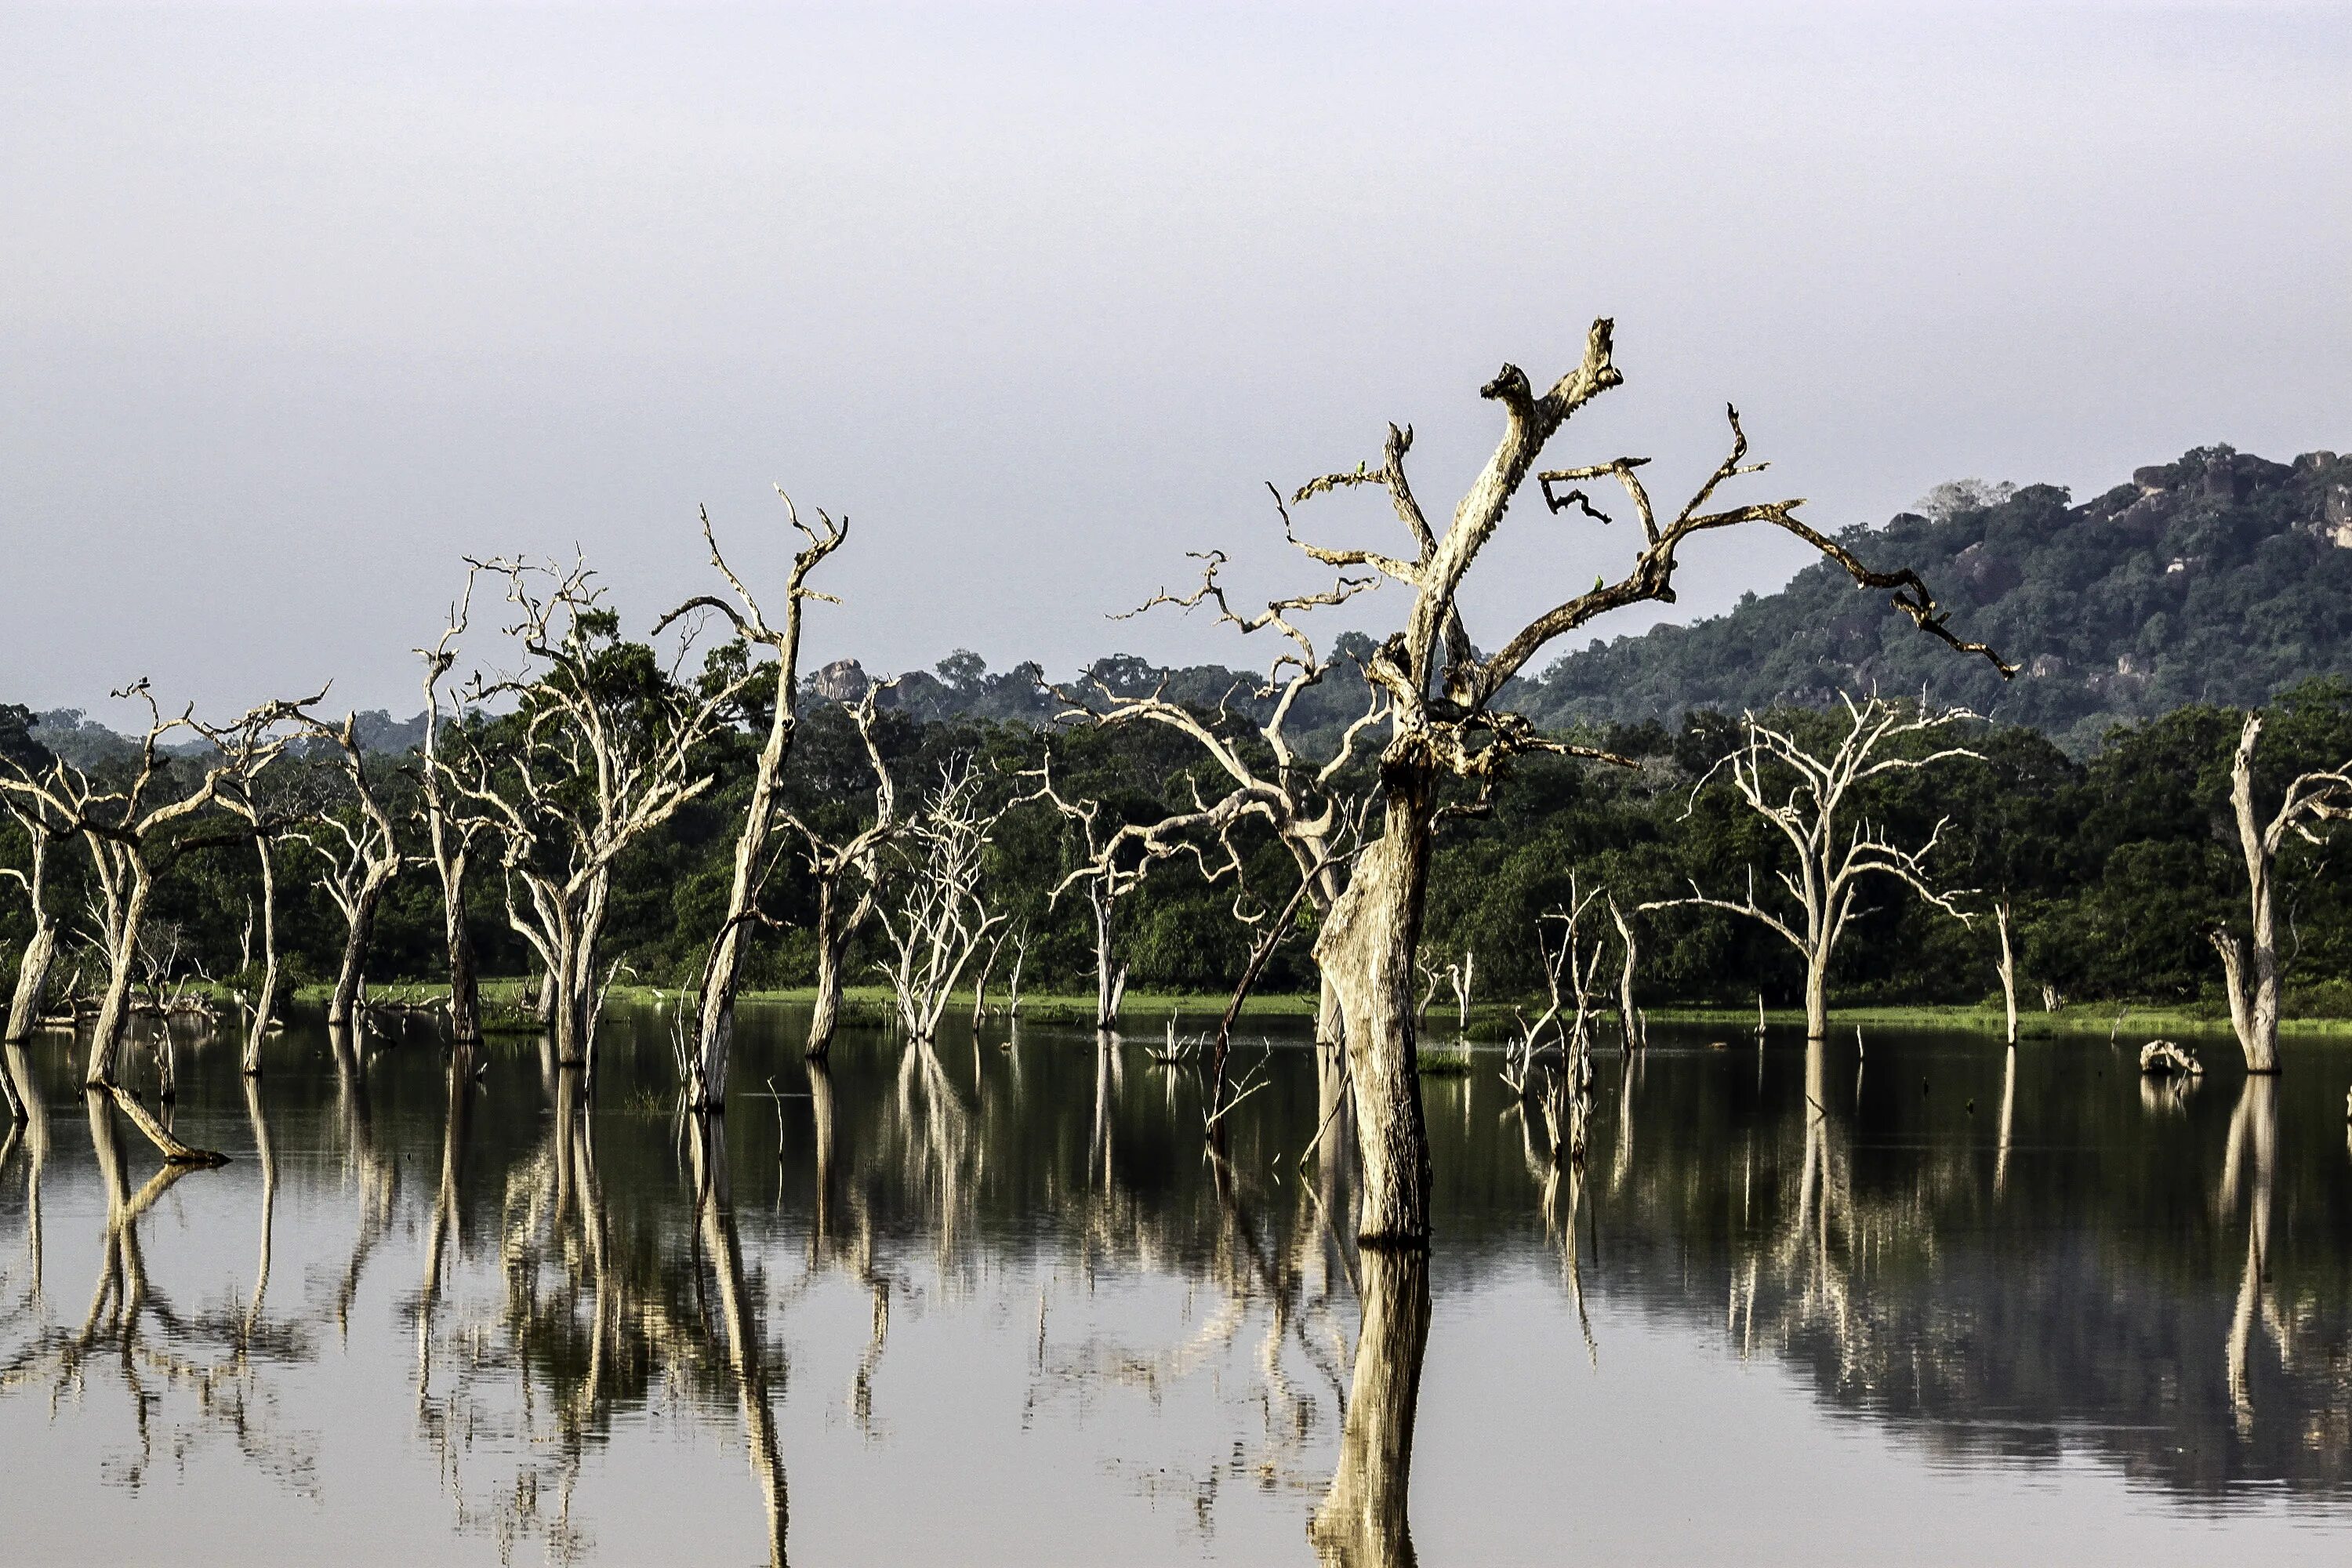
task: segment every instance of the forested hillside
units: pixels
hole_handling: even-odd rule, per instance
[[[1927,514],[1901,513],[1881,529],[1849,529],[1843,539],[1866,559],[1914,565],[1959,624],[2024,668],[2006,685],[1987,667],[1948,658],[1876,594],[1858,590],[1829,562],[1810,565],[1778,594],[1749,596],[1729,615],[1594,644],[1555,663],[1525,704],[1538,722],[1672,721],[1687,710],[1821,706],[1838,689],[1917,692],[2044,731],[2079,756],[2115,722],[2152,718],[2190,702],[2249,705],[2312,675],[2352,673],[2352,458],[2313,451],[2286,465],[2213,446],[2151,468],[2081,506],[2059,487],[1943,486]]]

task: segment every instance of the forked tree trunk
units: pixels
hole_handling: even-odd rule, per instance
[[[1621,937],[1622,958],[1619,984],[1619,1009],[1623,1048],[1628,1052],[1646,1047],[1645,1029],[1636,1005],[1634,983],[1638,958],[1637,938],[1631,923],[1621,911],[1612,896],[1608,906]]]
[[[2210,939],[2222,959],[2232,1023],[2250,1073],[2265,1076],[2279,1071],[2277,1050],[2281,980],[2277,958],[2273,891],[2274,850],[2257,818],[2252,799],[2252,761],[2262,721],[2257,714],[2247,721],[2233,760],[2231,802],[2248,875],[2251,944],[2234,932],[2215,931]]]
[[[1089,901],[1097,931],[1097,1001],[1096,1026],[1097,1031],[1114,1029],[1118,1022],[1128,974],[1127,965],[1115,960],[1113,910],[1111,900],[1104,891],[1101,880],[1089,885]]]
[[[1425,1254],[1370,1249],[1360,1255],[1362,1319],[1337,1465],[1330,1486],[1308,1529],[1320,1562],[1343,1568],[1402,1568],[1415,1562],[1407,1510],[1417,1394],[1432,1314]]]
[[[128,1018],[138,940],[153,881],[143,862],[134,859],[119,923],[111,933],[113,950],[108,953],[108,982],[92,1031],[85,1075],[86,1087],[101,1089],[111,1085],[121,1044]]]
[[[1429,867],[1435,773],[1426,761],[1391,758],[1383,764],[1384,834],[1366,852],[1318,939],[1315,957],[1339,996],[1355,1110],[1362,1179],[1359,1239],[1370,1246],[1425,1247],[1429,1230],[1429,1157],[1418,1071],[1413,980]]]
[[[359,1005],[374,921],[388,878],[382,881],[371,877],[363,885],[354,905],[337,977],[329,1005],[328,1021],[331,1026],[350,1026]]]
[[[840,1020],[845,971],[849,946],[857,925],[862,922],[862,913],[842,911],[843,893],[836,879],[827,878],[820,881],[818,892],[819,908],[816,927],[816,991],[805,1055],[817,1059],[825,1058]],[[866,903],[861,897],[856,910],[863,911]]]

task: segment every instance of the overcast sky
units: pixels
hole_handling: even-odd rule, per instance
[[[1446,512],[1497,426],[1475,388],[1507,359],[1544,384],[1572,363],[1592,316],[1613,315],[1626,384],[1562,434],[1553,461],[1653,454],[1660,488],[1685,488],[1717,458],[1727,399],[1774,468],[1752,493],[1804,495],[1818,525],[1882,521],[1940,480],[1968,475],[2100,489],[2206,441],[2280,457],[2352,440],[2352,7],[2332,5],[1404,6],[1100,5],[809,8],[55,7],[10,0],[0,25],[0,699],[121,717],[102,694],[139,675],[217,712],[335,679],[339,703],[414,711],[415,662],[473,552],[588,552],[635,627],[707,581],[693,518],[703,502],[754,581],[777,582],[788,542],[772,484],[853,520],[809,653],[923,668],[958,647],[1063,670],[1112,649],[1255,666],[1271,655],[1194,617],[1103,618],[1186,576],[1185,551],[1224,546],[1257,597],[1312,582],[1283,548],[1264,489],[1376,455],[1385,421],[1417,426],[1418,488]],[[1488,647],[1610,563],[1608,532],[1520,510],[1469,596],[1473,636]],[[1679,616],[1716,611],[1801,563],[1782,542],[1717,536],[1689,552]],[[1312,502],[1303,530],[1393,548],[1394,520],[1362,502]],[[1354,624],[1387,626],[1403,605],[1375,595]]]

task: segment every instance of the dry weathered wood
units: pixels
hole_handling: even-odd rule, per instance
[[[722,1108],[727,1087],[737,995],[745,948],[758,916],[759,897],[771,863],[767,845],[777,823],[776,795],[796,729],[799,695],[799,659],[803,606],[810,599],[837,602],[806,585],[811,572],[846,541],[848,524],[817,511],[821,531],[803,523],[790,496],[779,489],[791,525],[808,542],[796,552],[784,587],[782,625],[771,626],[754,595],[724,559],[705,509],[699,516],[712,566],[726,582],[737,602],[707,595],[691,598],[656,625],[656,636],[677,616],[700,609],[724,616],[746,644],[759,644],[772,653],[776,689],[769,726],[755,764],[751,795],[737,834],[727,906],[706,959],[698,1000],[695,1046],[689,1057],[688,1102],[698,1108]]]
[[[168,1164],[215,1168],[228,1163],[228,1155],[194,1146],[179,1139],[134,1097],[118,1086],[109,1083],[90,1087],[94,1092],[102,1093],[160,1152]]]
[[[1339,1002],[1349,1053],[1364,1181],[1359,1226],[1364,1239],[1418,1247],[1427,1238],[1427,1154],[1419,1094],[1412,988],[1435,821],[1444,781],[1459,779],[1489,788],[1513,756],[1537,751],[1592,756],[1601,753],[1539,735],[1524,717],[1494,705],[1507,683],[1543,647],[1609,611],[1644,601],[1671,602],[1678,547],[1695,533],[1750,522],[1780,528],[1839,563],[1859,585],[1892,590],[1895,605],[1928,633],[2011,669],[1980,646],[1959,642],[1916,574],[1875,572],[1796,518],[1794,500],[1709,510],[1719,486],[1754,468],[1735,412],[1732,452],[1671,521],[1660,522],[1633,459],[1538,476],[1549,506],[1598,515],[1580,491],[1554,494],[1551,485],[1608,474],[1627,489],[1642,516],[1643,538],[1631,570],[1538,616],[1483,658],[1465,629],[1457,597],[1465,576],[1533,471],[1545,444],[1576,411],[1622,380],[1612,361],[1611,322],[1594,321],[1580,363],[1541,395],[1517,366],[1506,365],[1480,392],[1504,410],[1505,431],[1441,537],[1430,525],[1403,473],[1411,432],[1391,427],[1381,468],[1326,476],[1297,489],[1293,502],[1338,489],[1369,484],[1385,489],[1412,538],[1412,556],[1326,547],[1299,539],[1277,493],[1286,536],[1310,558],[1343,574],[1329,593],[1277,602],[1263,618],[1235,618],[1244,631],[1271,625],[1288,631],[1294,613],[1342,601],[1383,577],[1411,595],[1403,628],[1380,645],[1364,666],[1368,680],[1386,693],[1388,738],[1378,758],[1381,838],[1366,849],[1323,921],[1314,953]]]
[[[1975,717],[1964,710],[1941,710],[1891,701],[1874,694],[1862,702],[1843,695],[1848,723],[1837,746],[1827,756],[1813,756],[1793,735],[1743,714],[1741,745],[1718,762],[1692,791],[1692,804],[1718,773],[1726,773],[1746,807],[1769,823],[1790,846],[1798,869],[1774,873],[1794,909],[1786,916],[1758,900],[1752,865],[1743,902],[1710,896],[1693,882],[1691,897],[1643,905],[1646,910],[1687,905],[1720,910],[1755,921],[1791,943],[1804,962],[1808,1038],[1825,1037],[1827,973],[1862,888],[1870,877],[1888,878],[1910,889],[1927,904],[1967,924],[1972,917],[1958,901],[1967,895],[1936,888],[1927,865],[1949,820],[1939,820],[1917,847],[1899,847],[1866,821],[1847,826],[1853,790],[1875,776],[1924,769],[1948,759],[1979,757],[1966,747],[1946,746],[1917,758],[1887,753],[1885,748]]]
[[[2171,1040],[2151,1040],[2142,1047],[2139,1058],[2139,1069],[2143,1075],[2158,1077],[2175,1076],[2191,1077],[2201,1076],[2203,1069],[2194,1054]]]
[[[605,591],[583,561],[566,566],[496,559],[467,563],[503,581],[515,620],[507,632],[524,660],[522,672],[492,681],[478,676],[467,690],[473,703],[509,698],[520,706],[520,740],[493,758],[471,743],[463,763],[444,773],[499,840],[509,927],[530,947],[554,982],[550,1024],[559,1065],[585,1068],[593,1042],[593,1023],[610,976],[599,971],[598,947],[608,910],[614,865],[623,854],[709,790],[713,779],[695,767],[694,754],[750,682],[748,674],[692,694],[665,678],[616,689],[603,664],[617,636],[617,619],[604,603]]]
[[[2222,962],[2234,1032],[2252,1074],[2271,1074],[2279,1071],[2277,1043],[2281,994],[2273,889],[2278,852],[2289,832],[2317,844],[2311,824],[2352,818],[2352,761],[2334,770],[2305,773],[2289,782],[2275,813],[2265,823],[2258,814],[2253,799],[2253,758],[2264,721],[2259,711],[2247,715],[2232,760],[2231,803],[2248,878],[2251,939],[2223,928],[2208,934]]]
[[[47,891],[48,853],[53,838],[71,834],[70,824],[57,825],[53,810],[41,793],[20,795],[0,792],[0,809],[16,823],[27,842],[27,863],[22,867],[0,867],[0,876],[17,882],[25,892],[33,930],[19,960],[13,995],[0,1043],[22,1045],[38,1024],[58,944],[60,921],[50,905]],[[29,773],[11,761],[5,766],[22,781],[32,783]],[[13,1086],[9,1089],[12,1120],[24,1120]]]
[[[892,953],[879,966],[890,986],[898,1021],[911,1045],[927,1047],[934,1040],[948,1001],[970,963],[1006,917],[988,910],[982,891],[984,852],[995,825],[1007,808],[982,804],[981,776],[970,758],[959,758],[943,767],[940,779],[893,840],[898,855],[894,896],[880,900],[877,914]]]
[[[804,1054],[816,1060],[825,1058],[839,1021],[845,968],[851,943],[872,916],[879,886],[878,853],[902,828],[897,811],[895,785],[877,737],[877,697],[898,683],[894,679],[870,685],[849,712],[876,779],[873,819],[857,833],[840,842],[832,841],[795,816],[783,819],[803,839],[805,862],[817,891],[817,918],[814,932],[816,952],[816,991]]]
[[[421,799],[432,861],[443,890],[445,951],[450,978],[447,1009],[454,1046],[463,1048],[478,1043],[481,1037],[478,980],[465,891],[475,840],[488,826],[479,814],[460,809],[463,799],[457,776],[444,754],[441,684],[457,662],[457,641],[467,630],[477,569],[470,566],[464,595],[451,605],[446,626],[431,647],[415,649],[424,662],[425,733],[421,749]]]
[[[2011,942],[2011,912],[2009,899],[2003,898],[1994,901],[1993,908],[1999,940],[1998,973],[2002,987],[2006,1018],[2005,1041],[2013,1047],[2019,1039],[2019,1022],[2014,958]]]

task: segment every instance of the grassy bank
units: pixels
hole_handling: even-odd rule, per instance
[[[2081,1004],[2054,1014],[2036,1010],[2021,1014],[2021,1035],[2026,1039],[2108,1037],[2137,1043],[2157,1037],[2226,1035],[2231,1026],[2221,1003],[2200,1005]],[[1879,1028],[1932,1029],[2000,1036],[2005,1022],[2000,1007],[1974,1005],[1860,1005],[1832,1009],[1832,1031]],[[1128,1031],[1158,1030],[1171,1016],[1187,1031],[1213,1027],[1229,1000],[1223,994],[1129,992],[1122,1009]],[[1752,1032],[1758,1016],[1751,1007],[1654,1005],[1646,1014],[1654,1025],[1704,1027],[1729,1034]],[[1024,1021],[1055,1026],[1087,1026],[1095,1016],[1092,993],[1025,994],[1021,1002]],[[534,1027],[525,1006],[526,987],[520,980],[490,980],[482,984],[487,1020],[495,1026]],[[1312,994],[1266,994],[1251,996],[1242,1011],[1244,1021],[1309,1020],[1318,1001]],[[846,1022],[874,1024],[887,1021],[891,1003],[887,987],[864,985],[846,988],[843,1003]],[[1471,1010],[1467,1038],[1489,1042],[1513,1037],[1515,1022],[1510,1003],[1482,1003]],[[2352,1017],[2295,1016],[2291,1009],[2280,1026],[2285,1037],[2352,1036]],[[445,989],[419,984],[371,987],[373,999],[422,1003],[445,994]],[[810,1005],[814,987],[746,992],[742,1000],[752,1005]],[[1452,1006],[1432,1006],[1424,1033],[1433,1040],[1450,1040],[1464,1033]],[[625,984],[614,989],[616,1003],[645,1005],[676,1000],[677,992]],[[1801,1028],[1804,1016],[1800,1009],[1773,1009],[1764,1015],[1775,1033]],[[297,994],[303,1003],[323,1005],[329,988],[305,985]],[[969,1016],[969,990],[949,1010],[950,1017]],[[991,1010],[1002,1013],[1004,994],[992,990]]]

